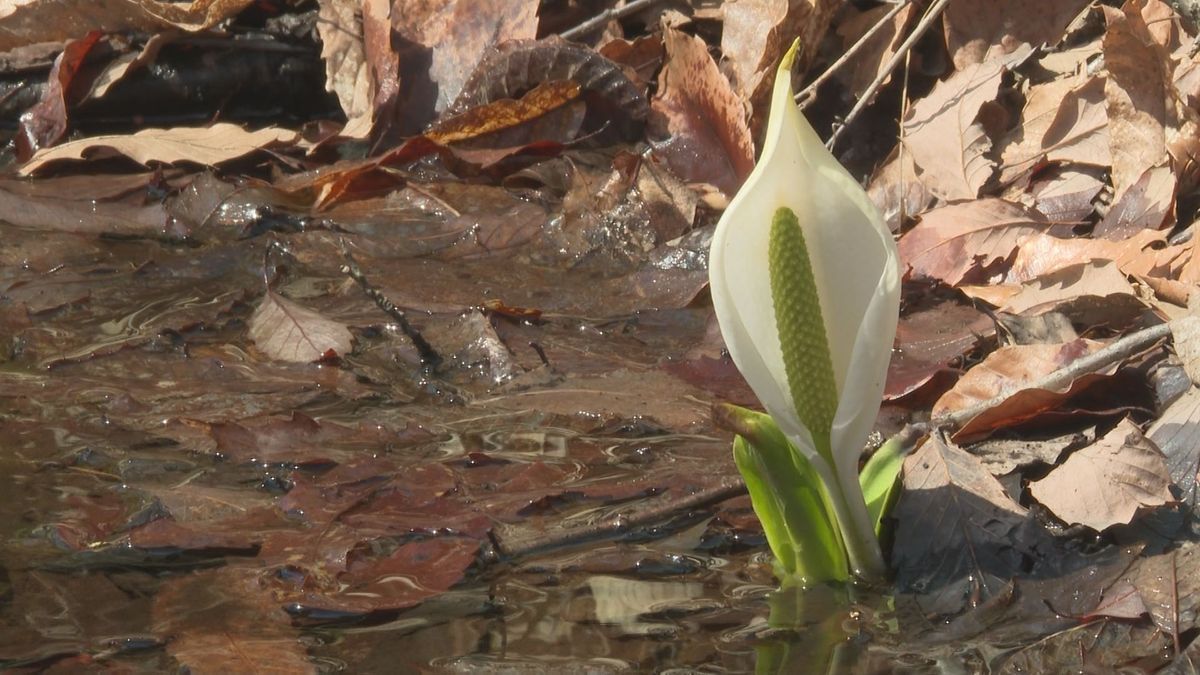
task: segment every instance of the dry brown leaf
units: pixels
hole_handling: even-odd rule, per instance
[[[1075,16],[1089,4],[1089,0],[956,0],[948,5],[944,13],[946,42],[956,68],[960,70],[1015,52],[1024,45],[1036,47],[1046,44],[1053,45],[1061,40],[1063,31]]]
[[[872,177],[867,190],[868,196],[879,210],[891,231],[899,232],[905,221],[921,214],[936,200],[934,196],[918,176],[910,153],[894,151],[890,158],[880,167]]]
[[[301,306],[269,290],[249,320],[249,335],[260,351],[271,358],[290,362],[309,363],[334,355],[341,356],[349,353],[352,348],[353,336],[343,324],[328,319],[316,312]]]
[[[1162,248],[1158,246],[1167,238],[1162,230],[1144,230],[1126,240],[1119,242],[1087,238],[1065,239],[1042,235],[1032,236],[1021,241],[1018,252],[1006,277],[1006,281],[1025,281],[1042,274],[1086,260],[1107,259],[1116,261],[1123,274],[1144,278],[1153,277],[1173,280],[1187,284],[1200,283],[1200,260],[1195,255],[1195,244],[1192,240]]]
[[[851,60],[843,77],[849,90],[856,96],[861,96],[876,77],[885,72],[887,63],[905,39],[907,26],[916,14],[917,4],[907,4],[891,19],[887,25],[874,34]],[[837,31],[843,42],[843,49],[848,49],[879,22],[893,7],[885,4],[865,11],[850,19],[842,22]],[[891,78],[889,73],[883,84],[889,82]]]
[[[1013,566],[1030,543],[1023,531],[1030,523],[1027,511],[1013,501],[978,459],[938,434],[934,434],[917,450],[905,459],[903,474],[904,489],[894,511],[898,522],[893,560],[900,588],[923,590],[922,609],[931,613],[948,614],[961,611],[968,597],[978,597],[983,600],[999,594],[1017,571]]]
[[[1099,531],[1114,525],[1130,523],[1139,510],[1163,505],[1173,501],[1170,491],[1171,481],[1163,453],[1127,419],[1093,444],[1075,452],[1045,477],[1030,484],[1030,493],[1060,519],[1071,524],[1082,524]]]
[[[1140,14],[1153,41],[1161,46],[1168,52],[1173,52],[1181,46],[1181,37],[1180,17],[1170,5],[1159,0],[1142,0],[1140,10]]]
[[[1095,209],[1093,202],[1105,185],[1101,170],[1082,167],[1071,167],[1057,170],[1052,170],[1039,174],[1039,178],[1030,185],[1029,190],[1035,209],[1047,217],[1048,221],[1056,223],[1081,223],[1086,221]]]
[[[1137,297],[1133,287],[1112,261],[1092,261],[1066,267],[1023,284],[1020,291],[1009,298],[999,307],[999,311],[1027,315],[1037,315],[1052,311],[1062,312],[1080,325],[1122,325],[1141,313],[1147,306]]]
[[[363,3],[358,0],[321,0],[319,4],[317,31],[322,44],[321,56],[325,63],[326,73],[326,90],[335,94],[348,120],[340,135],[358,139],[366,138],[371,131],[374,95],[367,59],[364,50],[363,29],[361,16]]]
[[[732,74],[737,91],[750,103],[754,119],[765,119],[764,111],[773,81],[776,66],[783,53],[795,38],[800,40],[800,50],[796,58],[798,70],[803,73],[815,55],[833,16],[841,4],[835,0],[727,0],[721,7],[723,21],[721,50]]]
[[[173,2],[150,0],[126,0],[119,2],[96,2],[92,0],[13,0],[0,3],[0,51],[6,51],[26,45],[43,42],[54,42],[80,37],[93,30],[109,33],[118,33],[134,30],[153,32],[169,27],[192,31],[203,30],[237,14],[255,0],[193,0],[189,2]]]
[[[538,0],[409,0],[395,3],[391,18],[393,30],[401,43],[409,46],[400,50],[401,105],[398,112],[402,118],[401,133],[410,134],[419,131],[454,102],[487,50],[505,41],[536,38]]]
[[[1132,0],[1121,10],[1109,7],[1103,8],[1107,24],[1103,45],[1106,68],[1109,74],[1105,87],[1109,124],[1109,136],[1112,155],[1112,178],[1116,201],[1149,169],[1164,162],[1166,158],[1166,140],[1164,128],[1169,124],[1168,113],[1169,57],[1164,48],[1155,42],[1138,10],[1140,3]]]
[[[270,126],[252,132],[232,123],[219,123],[208,127],[179,127],[167,129],[146,129],[130,135],[103,135],[83,139],[40,150],[20,168],[19,173],[27,176],[39,170],[48,163],[59,160],[79,160],[122,155],[142,164],[153,162],[171,163],[184,161],[205,165],[215,165],[244,156],[256,150],[295,143],[299,138],[298,132]]]
[[[676,175],[688,182],[712,184],[731,197],[754,166],[753,143],[741,103],[711,57],[703,40],[668,27],[663,33],[668,60],[660,75],[658,93],[651,105],[650,133],[659,139],[655,144],[655,151]]]
[[[910,267],[915,275],[941,280],[952,286],[971,280],[980,280],[989,273],[997,272],[987,268],[1005,261],[1013,254],[1022,238],[1046,230],[1048,226],[1041,215],[1020,205],[998,199],[981,199],[934,209],[922,215],[919,223],[900,238],[898,246],[903,265]]]
[[[1106,167],[1111,163],[1103,78],[1093,77],[1082,83],[1073,78],[1066,78],[1035,86],[1029,91],[1020,121],[1002,144],[1001,183],[1010,183],[1045,161],[1072,162]]]
[[[977,121],[981,107],[996,98],[1004,68],[998,61],[971,66],[938,83],[929,94],[913,105],[903,123],[903,137],[905,148],[922,171],[922,181],[938,196],[947,200],[974,199],[993,172],[993,162],[985,155],[992,147],[983,124]]]
[[[954,386],[934,404],[933,413],[934,417],[968,408],[1000,396],[1006,397],[1002,403],[979,414],[963,425],[955,435],[956,441],[978,438],[995,429],[1011,426],[1058,407],[1061,403],[1102,377],[1116,370],[1114,365],[1098,373],[1081,376],[1064,389],[1057,391],[1029,388],[1030,384],[1091,353],[1104,347],[1103,343],[1079,338],[1069,343],[1048,344],[1008,345],[998,349],[965,373]]]
[[[1121,241],[1147,229],[1160,229],[1173,224],[1176,187],[1176,179],[1174,171],[1166,165],[1148,168],[1125,192],[1093,230],[1092,237]]]

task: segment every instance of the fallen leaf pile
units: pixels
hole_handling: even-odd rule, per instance
[[[863,182],[898,238],[906,294],[879,428],[890,434],[907,421],[937,426],[907,459],[891,549],[901,638],[864,657],[889,665],[896,649],[938,651],[976,643],[995,672],[1038,672],[1140,664],[1191,663],[1200,572],[1189,538],[1197,517],[1200,268],[1193,231],[1200,199],[1200,63],[1192,18],[1162,0],[954,0],[928,25],[932,3],[877,4],[782,0],[647,3],[432,0],[219,1],[97,3],[33,0],[0,9],[0,115],[11,143],[0,185],[0,385],[0,666],[314,672],[338,661],[354,670],[523,668],[568,643],[572,662],[753,669],[757,633],[767,603],[741,589],[771,578],[755,560],[764,543],[730,460],[730,439],[708,416],[714,402],[756,403],[724,352],[706,293],[708,246],[719,213],[754,166],[771,74],[785,47],[801,36],[800,75],[809,83],[862,38],[862,46],[801,100],[823,136],[846,122],[833,151]],[[1123,338],[1169,322],[1172,333],[1089,369],[1071,370]],[[920,24],[933,26],[907,54],[902,47]],[[873,97],[861,117],[843,118],[860,97]],[[655,661],[665,638],[680,649]],[[620,594],[655,599],[652,611]]]

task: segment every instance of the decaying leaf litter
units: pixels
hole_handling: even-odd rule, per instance
[[[926,423],[931,434],[907,459],[891,555],[897,586],[834,634],[866,663],[921,672],[947,657],[985,671],[1189,667],[1194,657],[1197,357],[1195,245],[1200,67],[1190,3],[976,0],[859,7],[831,2],[384,2],[136,2],[120,8],[44,0],[0,11],[9,169],[0,182],[0,328],[4,410],[0,660],[18,669],[186,666],[200,670],[426,667],[754,668],[756,646],[805,639],[766,631],[764,595],[772,586],[759,531],[729,456],[729,438],[708,416],[713,402],[754,403],[721,347],[705,289],[707,239],[723,206],[753,165],[768,75],[792,37],[803,36],[802,75],[810,82],[857,44],[852,56],[802,97],[819,130],[841,129],[834,151],[864,182],[899,238],[906,294],[880,432]]]

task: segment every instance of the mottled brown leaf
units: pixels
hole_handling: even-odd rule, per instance
[[[1094,237],[1115,240],[1125,240],[1146,229],[1159,229],[1173,225],[1176,187],[1175,171],[1166,166],[1156,166],[1148,169],[1138,178],[1110,208],[1101,222],[1097,224],[1092,233]]]
[[[1163,453],[1127,419],[1090,446],[1076,451],[1045,477],[1030,484],[1029,488],[1032,495],[1060,519],[1070,524],[1082,524],[1099,531],[1114,525],[1130,523],[1139,511],[1173,502],[1170,490],[1171,481]]]
[[[656,138],[655,151],[678,176],[689,182],[712,184],[728,196],[734,194],[754,166],[754,150],[742,105],[710,55],[704,41],[669,27],[663,35],[668,58],[660,77],[658,95],[651,104],[650,132]]]
[[[249,320],[249,334],[260,350],[271,358],[287,361],[305,363],[316,361],[325,357],[331,352],[342,357],[351,351],[353,336],[345,326],[297,304],[269,290]]]

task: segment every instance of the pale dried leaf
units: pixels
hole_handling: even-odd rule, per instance
[[[1137,297],[1134,289],[1113,261],[1092,261],[1072,265],[1029,281],[1022,285],[1021,291],[1006,300],[999,310],[1016,314],[1036,315],[1051,311],[1060,311],[1084,325],[1120,324],[1146,307]]]
[[[1169,58],[1164,49],[1154,41],[1136,6],[1126,5],[1124,11],[1108,7],[1103,8],[1108,25],[1103,42],[1106,69],[1109,73],[1105,87],[1109,124],[1109,136],[1112,155],[1112,178],[1117,201],[1149,168],[1160,165],[1166,158],[1166,143],[1164,127],[1168,125],[1168,70]]]
[[[900,238],[898,246],[903,264],[912,268],[914,274],[940,280],[950,285],[957,285],[970,278],[983,276],[988,267],[1009,258],[1023,237],[1044,231],[1048,226],[1041,214],[1012,203],[997,199],[981,199],[934,209],[924,214],[916,226]]]
[[[108,135],[91,137],[40,150],[18,170],[23,175],[28,175],[56,160],[79,160],[118,155],[122,155],[142,164],[153,162],[171,163],[184,161],[205,165],[215,165],[241,157],[259,149],[295,143],[300,137],[295,131],[274,127],[269,127],[250,132],[235,124],[219,123],[208,127],[179,127],[167,129],[147,129],[128,135]]]
[[[1087,525],[1098,532],[1114,525],[1131,523],[1138,511],[1173,502],[1170,490],[1171,481],[1163,453],[1127,419],[1095,443],[1074,453],[1042,479],[1030,484],[1030,493],[1065,523]]]
[[[534,0],[416,0],[395,5],[400,11],[393,11],[391,18],[394,33],[406,47],[400,50],[400,81],[404,89],[402,111],[405,121],[404,133],[419,130],[450,106],[459,95],[473,71],[489,49],[506,41],[536,38],[538,1]]]
[[[269,290],[249,320],[249,335],[260,351],[272,358],[285,361],[307,363],[319,360],[333,353],[337,355],[347,355],[352,348],[353,336],[343,324],[333,321],[314,311],[301,306]]]
[[[1066,78],[1035,86],[1029,91],[1020,121],[1002,142],[1001,183],[1010,183],[1043,161],[1072,162],[1106,167],[1111,163],[1104,92],[1104,78],[1094,77],[1081,84],[1073,78]]]
[[[1089,4],[1088,0],[956,0],[948,5],[944,14],[946,42],[956,68],[960,70],[1014,52],[1025,45],[1038,46],[1056,44],[1062,37],[1063,31],[1075,16]]]
[[[922,180],[939,197],[949,200],[977,198],[980,189],[992,175],[994,162],[985,155],[992,147],[984,127],[977,119],[982,106],[996,98],[1004,68],[999,62],[989,62],[968,67],[936,85],[928,95],[913,105],[903,123],[905,149],[911,154],[915,163],[922,171]]]
[[[321,55],[326,67],[326,89],[336,95],[348,121],[340,134],[350,138],[364,138],[370,133],[373,109],[373,93],[367,59],[364,53],[363,28],[359,15],[362,3],[356,0],[321,0],[319,7],[317,29],[322,45]]]
[[[82,36],[93,30],[115,33],[137,30],[154,33],[169,26],[193,32],[203,30],[237,14],[255,0],[193,0],[189,2],[172,2],[152,0],[127,0],[123,2],[96,2],[92,0],[11,0],[0,4],[0,52],[31,44],[61,41]]]
[[[1093,260],[1114,260],[1124,274],[1146,276],[1173,276],[1183,262],[1175,259],[1182,253],[1183,245],[1160,250],[1155,247],[1166,240],[1165,232],[1153,230],[1144,230],[1130,238],[1120,242],[1101,239],[1079,238],[1066,239],[1045,234],[1033,234],[1021,240],[1014,260],[1005,277],[1005,281],[1011,283],[1024,282],[1072,265]]]
[[[1189,305],[1187,314],[1170,322],[1174,350],[1188,375],[1194,384],[1200,384],[1200,307],[1197,298],[1197,294],[1193,293]]]

